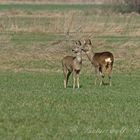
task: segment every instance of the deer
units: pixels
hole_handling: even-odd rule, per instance
[[[82,64],[82,50],[81,43],[80,41],[76,41],[75,44],[74,48],[71,50],[74,52],[75,56],[65,56],[62,60],[62,65],[64,77],[64,88],[67,88],[67,84],[68,84],[69,77],[71,74],[72,72],[73,74],[73,89],[75,89],[76,85],[76,83],[78,88],[80,87],[79,80],[79,75],[81,70]]]
[[[82,50],[84,51],[92,65],[94,66],[95,70],[96,77],[95,80],[95,86],[97,82],[97,79],[101,78],[99,79],[101,79],[100,82],[100,87],[103,83],[103,80],[106,74],[107,75],[108,75],[109,80],[109,84],[110,86],[112,85],[111,78],[113,66],[114,61],[114,57],[112,53],[108,51],[103,52],[99,52],[95,53],[93,50],[93,46],[90,39],[86,39],[85,41],[84,39],[83,48]]]

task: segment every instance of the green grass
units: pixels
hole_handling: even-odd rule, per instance
[[[17,9],[19,10],[38,11],[43,11],[41,10],[45,11],[47,10],[52,11],[57,10],[55,11],[70,10],[86,10],[90,8],[98,8],[107,7],[105,6],[96,5],[88,4],[87,5],[81,4],[75,4],[77,5],[71,4],[2,4],[0,5],[0,9],[1,11],[8,10],[13,10]]]
[[[72,87],[72,79],[70,79],[69,85],[67,89],[63,89],[63,75],[56,73],[32,73],[24,72],[20,73],[8,72],[1,72],[0,75],[0,115],[0,139],[14,139],[31,140],[38,139],[36,140],[55,139],[74,139],[78,140],[85,139],[102,139],[106,140],[110,139],[116,139],[125,140],[131,139],[138,140],[140,137],[140,132],[139,128],[140,122],[139,115],[140,117],[140,97],[139,93],[140,89],[139,84],[140,77],[139,76],[140,72],[135,72],[126,74],[122,73],[118,74],[114,74],[113,79],[113,83],[112,87],[106,86],[94,86],[93,84],[94,76],[87,74],[81,74],[81,88],[73,90]]]
[[[64,10],[87,10],[93,8],[107,9],[109,8],[116,7],[116,6],[108,5],[104,5],[88,4],[84,5],[86,4],[1,4],[0,7],[1,12],[3,10],[16,10],[14,9],[23,10],[38,11],[46,10],[44,11],[49,10],[59,10],[57,11]]]
[[[105,12],[111,11],[116,12],[129,13],[133,11],[136,11],[136,9],[132,9],[132,8],[126,5],[112,4],[103,4],[105,5],[101,4],[32,4],[34,3],[30,4],[10,4],[6,3],[8,4],[0,4],[0,11],[11,10],[9,11],[14,10],[22,10],[30,12],[33,11],[47,11],[45,10],[54,11],[62,11],[79,10],[83,10],[88,11],[90,9],[95,10],[95,11],[99,9],[104,11]]]
[[[46,42],[48,41],[53,41],[57,38],[58,40],[62,40],[64,37],[64,35],[58,34],[51,34],[53,33],[47,34],[40,33],[34,32],[36,33],[20,33],[14,34],[13,33],[12,38],[11,40],[16,43],[16,42],[20,44],[26,43],[29,44],[30,42],[34,43],[39,42],[37,43],[42,42],[48,43]]]

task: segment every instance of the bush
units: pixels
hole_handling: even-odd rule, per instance
[[[121,2],[120,1],[120,6],[117,7],[117,10],[122,13],[127,13],[136,12],[140,14],[140,0],[125,0]]]

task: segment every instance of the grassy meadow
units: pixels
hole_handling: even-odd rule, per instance
[[[114,140],[136,140],[140,139],[140,85],[139,87],[140,79],[140,15],[136,13],[122,14],[118,12],[113,12],[114,7],[107,5],[67,5],[63,4],[59,5],[31,4],[1,4],[0,7],[0,115],[0,139],[7,140],[57,140],[67,139],[82,140],[88,139],[107,140],[109,139]],[[94,46],[94,51],[97,52],[107,50],[113,52],[115,59],[112,82],[112,87],[94,85],[94,70],[83,52],[83,65],[80,80],[80,89],[72,90],[72,78],[71,76],[67,90],[63,88],[63,77],[61,63],[61,59],[66,55],[73,55],[71,51],[74,44],[73,41],[78,39],[82,40],[85,38],[90,38]]]

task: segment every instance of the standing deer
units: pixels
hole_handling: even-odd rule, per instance
[[[62,60],[62,65],[64,77],[64,88],[66,88],[68,83],[69,76],[70,76],[72,72],[73,74],[73,87],[74,89],[76,85],[74,84],[77,83],[77,85],[78,89],[80,85],[79,84],[79,75],[81,70],[82,62],[82,50],[81,43],[80,41],[76,41],[76,46],[72,50],[75,54],[77,56],[65,56]]]
[[[83,49],[83,50],[86,54],[88,58],[92,64],[95,68],[96,77],[95,80],[95,86],[97,81],[97,80],[100,76],[101,82],[100,80],[100,85],[104,84],[103,83],[103,79],[105,75],[106,74],[107,74],[109,79],[109,83],[110,87],[112,85],[111,80],[111,75],[113,66],[114,58],[113,54],[112,53],[107,51],[108,52],[104,52],[94,53],[92,49],[93,47],[93,46],[90,39],[86,39],[88,40],[84,40]]]

